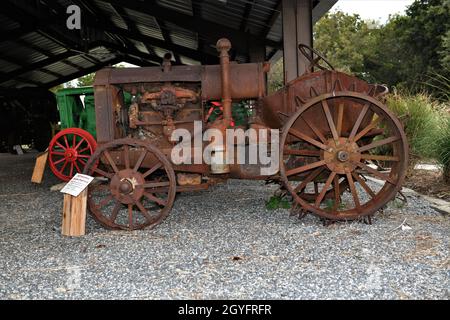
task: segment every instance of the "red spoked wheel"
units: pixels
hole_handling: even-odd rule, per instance
[[[83,129],[75,128],[69,128],[61,131],[54,136],[49,145],[49,165],[53,173],[60,179],[64,181],[68,181],[77,173],[82,173],[88,160],[95,151],[97,145],[95,140],[91,134]]]

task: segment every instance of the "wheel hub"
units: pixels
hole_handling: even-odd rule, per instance
[[[71,148],[69,148],[65,151],[64,155],[67,160],[73,162],[77,160],[78,154],[76,150]]]
[[[144,188],[140,188],[137,186],[145,184],[145,180],[140,172],[135,172],[130,169],[124,169],[116,173],[111,180],[110,184],[110,188],[111,192],[115,198],[124,204],[131,204],[138,200],[142,197],[144,192]]]
[[[356,169],[356,165],[352,164],[355,162],[359,162],[361,158],[360,152],[358,151],[359,147],[356,143],[350,141],[346,138],[340,137],[337,144],[334,139],[329,139],[327,142],[328,150],[324,151],[323,158],[325,161],[327,166],[330,170],[335,172],[339,174],[346,174],[347,172],[351,172]]]

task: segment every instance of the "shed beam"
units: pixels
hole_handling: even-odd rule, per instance
[[[0,84],[18,76],[34,70],[43,68],[54,63],[58,62],[74,55],[77,53],[70,51],[66,51],[66,52],[41,60],[37,62],[26,65],[19,69],[8,72],[0,76]]]
[[[99,0],[104,2],[114,3],[130,9],[156,17],[165,21],[170,22],[179,26],[205,35],[206,36],[215,37],[219,34],[230,39],[236,49],[241,52],[248,52],[248,39],[252,39],[263,42],[265,45],[275,47],[281,48],[281,43],[280,43],[256,36],[249,33],[234,29],[211,21],[181,13],[158,5],[155,1],[145,2],[134,0],[113,0],[109,1],[103,0]]]
[[[286,83],[300,76],[306,72],[309,64],[305,57],[302,56],[298,49],[298,44],[301,43],[308,45],[312,48],[312,0],[282,0],[283,27],[284,79],[285,83]]]
[[[83,76],[97,71],[109,65],[113,65],[118,63],[122,61],[123,57],[119,56],[121,57],[115,57],[101,63],[74,73],[68,75],[58,79],[54,81],[43,84],[44,87],[49,89],[58,85],[72,80]]]

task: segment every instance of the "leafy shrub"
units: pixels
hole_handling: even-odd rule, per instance
[[[397,115],[403,124],[410,148],[410,152],[411,166],[414,166],[417,161],[421,159],[435,159],[437,156],[436,142],[441,135],[441,131],[444,125],[444,107],[440,104],[431,99],[429,95],[423,93],[414,95],[406,93],[401,93],[395,92],[387,97],[387,104],[392,111]]]
[[[445,123],[441,132],[440,137],[436,141],[437,159],[443,167],[443,175],[445,182],[450,183],[450,115],[445,116]]]

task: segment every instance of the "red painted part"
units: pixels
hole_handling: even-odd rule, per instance
[[[90,133],[82,129],[76,128],[69,128],[61,131],[54,136],[49,145],[49,166],[53,173],[60,179],[64,181],[68,181],[77,173],[82,173],[87,162],[97,147],[96,141]]]

